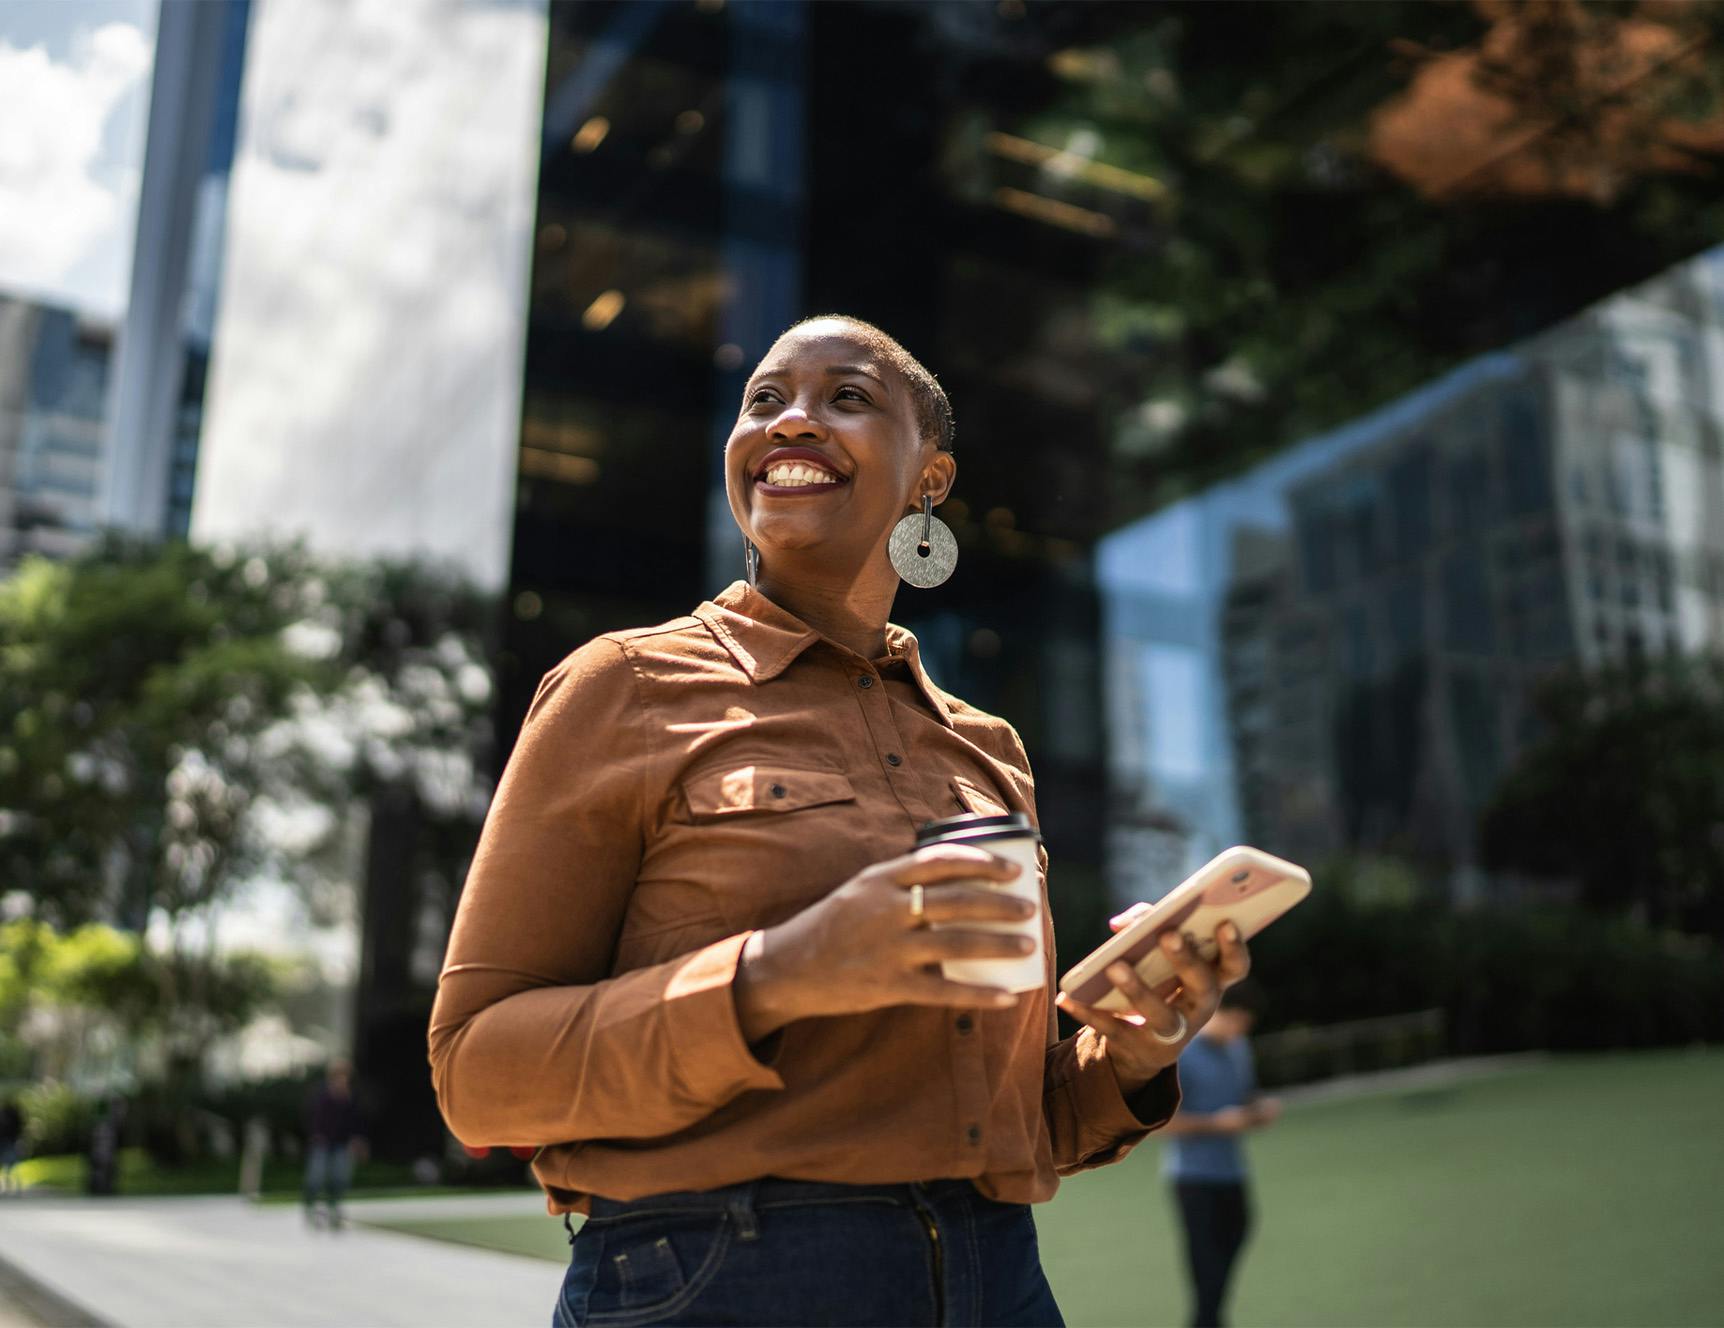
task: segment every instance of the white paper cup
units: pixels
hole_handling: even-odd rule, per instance
[[[1041,836],[1023,813],[987,816],[968,814],[928,823],[918,831],[916,848],[953,844],[972,846],[1019,864],[1020,874],[1008,882],[974,878],[953,883],[994,890],[1031,902],[1037,911],[1021,922],[961,924],[965,929],[1021,935],[1033,940],[1034,950],[1020,958],[944,961],[941,968],[946,979],[1021,993],[1043,988],[1047,984],[1037,854]]]

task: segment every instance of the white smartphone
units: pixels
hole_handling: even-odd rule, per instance
[[[1240,846],[1225,850],[1180,884],[1131,925],[1085,957],[1062,977],[1059,989],[1083,1004],[1110,1011],[1128,1009],[1126,1000],[1105,974],[1109,965],[1120,960],[1131,963],[1145,984],[1165,998],[1178,984],[1172,966],[1157,942],[1169,930],[1181,931],[1207,961],[1217,954],[1216,930],[1223,921],[1232,921],[1247,941],[1307,896],[1312,880],[1303,868],[1251,847]]]

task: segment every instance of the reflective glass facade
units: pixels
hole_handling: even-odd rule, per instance
[[[1684,263],[1724,231],[1724,193],[1699,165],[1724,144],[1710,14],[1590,8],[1538,25],[1517,9],[1426,5],[762,4],[553,4],[505,674],[506,731],[548,664],[597,631],[674,616],[741,573],[740,546],[718,490],[718,458],[746,373],[782,326],[814,311],[847,311],[886,326],[942,378],[957,411],[958,487],[943,511],[963,550],[958,575],[938,591],[902,591],[894,616],[918,632],[939,682],[1018,725],[1036,765],[1067,946],[1094,939],[1112,902],[1158,894],[1207,853],[1242,838],[1315,863],[1354,853],[1395,855],[1426,889],[1466,897],[1495,888],[1476,864],[1476,815],[1529,733],[1528,690],[1554,667],[1718,643],[1711,546],[1716,519],[1717,263]],[[1606,96],[1627,69],[1636,95]]]
[[[223,272],[191,531],[200,540],[300,537],[328,555],[418,558],[448,566],[490,590],[504,582],[520,408],[520,357],[545,38],[542,6],[513,0],[385,5],[361,12],[338,0],[256,4],[250,23],[243,107],[234,144]]]
[[[184,536],[188,530],[202,426],[204,390],[218,303],[227,193],[250,11],[250,0],[233,0],[194,11],[206,40],[172,42],[162,51],[157,6],[119,3],[8,15],[0,40],[30,43],[44,70],[65,79],[94,78],[78,111],[101,115],[102,149],[82,165],[92,186],[112,186],[113,200],[99,223],[78,217],[72,198],[90,207],[90,194],[73,191],[57,212],[50,197],[32,196],[28,169],[0,182],[18,213],[12,223],[31,236],[4,264],[9,293],[0,293],[0,375],[10,380],[0,430],[0,568],[29,553],[63,556],[82,548],[103,526],[122,525],[148,535]],[[141,133],[157,71],[170,86],[194,82],[206,90],[189,122],[174,121],[172,139],[183,129],[190,141],[167,148]],[[159,446],[133,395],[117,393],[118,347],[130,335],[135,379],[167,397]],[[55,272],[51,237],[61,228],[83,236],[84,251]],[[144,478],[148,496],[133,504],[116,491],[116,470]],[[45,159],[79,142],[77,125],[38,143]],[[31,85],[22,94],[35,113],[53,100]],[[178,260],[156,251],[169,232]],[[140,290],[158,314],[140,318]]]
[[[1112,759],[1121,815],[1115,838],[1123,883],[1130,878],[1135,826],[1159,825],[1179,858],[1199,860],[1236,839],[1278,845],[1300,860],[1322,862],[1344,853],[1398,856],[1463,898],[1491,888],[1478,872],[1477,819],[1535,726],[1529,702],[1537,683],[1561,665],[1595,666],[1724,647],[1724,481],[1719,367],[1724,365],[1724,250],[1713,250],[1513,348],[1473,361],[1426,388],[1108,536],[1100,550],[1109,621],[1110,690],[1119,717]]]
[[[110,325],[63,309],[0,297],[0,568],[28,554],[65,555],[82,546],[100,526],[99,505],[107,397],[114,331]]]

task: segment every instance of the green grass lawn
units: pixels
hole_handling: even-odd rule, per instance
[[[1724,1052],[1594,1056],[1561,1060],[1436,1092],[1303,1106],[1251,1141],[1258,1226],[1236,1282],[1233,1317],[1237,1325],[1718,1325],[1724,1312]],[[1037,1215],[1045,1267],[1073,1327],[1181,1323],[1186,1315],[1177,1231],[1153,1138],[1121,1164],[1072,1178]],[[559,1260],[567,1257],[564,1232],[555,1220],[521,1218],[397,1224],[401,1230]]]
[[[125,1148],[120,1151],[118,1193],[125,1197],[214,1194],[232,1194],[238,1191],[239,1163],[237,1159],[203,1161],[169,1168],[156,1163],[143,1148]],[[367,1160],[355,1168],[353,1192],[355,1197],[428,1197],[449,1193],[471,1193],[470,1189],[455,1187],[429,1187],[416,1184],[409,1165]],[[83,1194],[88,1164],[82,1154],[57,1154],[28,1158],[17,1165],[17,1175],[26,1189]],[[298,1201],[301,1171],[299,1162],[274,1158],[265,1168],[263,1203]]]

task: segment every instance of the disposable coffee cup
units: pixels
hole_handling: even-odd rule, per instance
[[[943,961],[942,971],[946,979],[1022,993],[1043,988],[1047,980],[1037,856],[1041,836],[1023,812],[998,815],[967,814],[927,823],[918,830],[916,848],[960,844],[975,847],[1018,864],[1021,870],[1012,880],[970,879],[952,882],[996,891],[1028,901],[1035,906],[1035,914],[1020,922],[963,923],[965,929],[1021,935],[1033,940],[1034,950],[1020,958]]]

